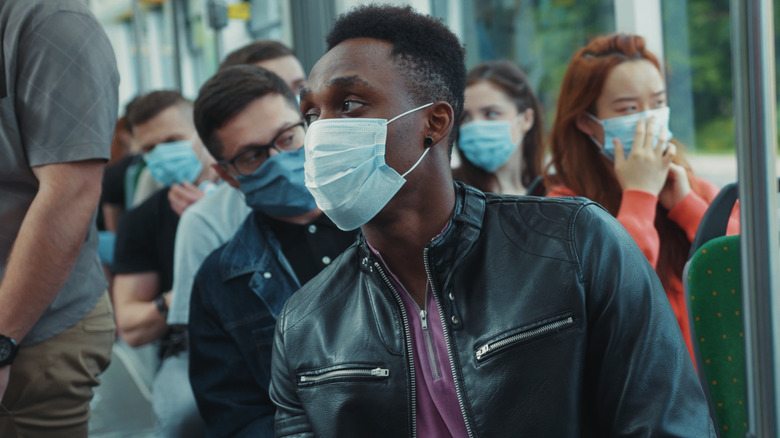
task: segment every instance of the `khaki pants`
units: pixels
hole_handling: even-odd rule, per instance
[[[0,405],[0,438],[88,437],[89,404],[93,395],[92,388],[100,383],[97,377],[109,365],[115,334],[115,328],[111,304],[106,292],[96,306],[88,315],[72,327],[48,340],[21,348],[11,368],[9,385]]]

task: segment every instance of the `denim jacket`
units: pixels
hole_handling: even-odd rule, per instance
[[[232,239],[209,255],[202,265],[196,277],[192,295],[189,327],[190,345],[190,380],[200,412],[206,423],[209,437],[274,437],[273,423],[275,408],[268,396],[272,346],[276,320],[287,300],[300,286],[291,266],[282,253],[281,246],[260,214],[251,212]]]

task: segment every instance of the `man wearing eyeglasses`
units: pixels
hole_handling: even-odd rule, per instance
[[[206,257],[214,250],[231,238],[251,210],[245,203],[243,193],[222,180],[209,196],[205,197],[186,209],[182,214],[177,226],[173,258],[173,282],[167,314],[167,322],[171,330],[170,341],[156,377],[159,381],[166,379],[168,385],[189,389],[188,365],[189,361],[187,330],[190,316],[190,298],[195,275]],[[220,66],[220,70],[236,65],[257,65],[268,69],[279,75],[296,93],[303,86],[305,77],[303,68],[291,49],[278,41],[270,40],[256,40],[228,54]],[[165,412],[160,422],[165,426],[181,422],[188,415],[199,415],[190,391],[191,409],[184,409],[182,404],[168,398],[178,396],[176,392],[156,393],[152,403],[156,412]]]
[[[355,241],[355,232],[342,232],[317,208],[313,198],[304,185],[304,127],[294,94],[282,79],[267,70],[253,66],[234,66],[221,71],[203,85],[195,104],[195,122],[197,130],[210,152],[218,160],[220,177],[243,193],[246,204],[253,210],[232,238],[205,260],[196,278],[192,293],[189,327],[190,345],[190,380],[210,437],[272,437],[275,408],[268,396],[270,377],[271,349],[276,319],[284,304],[293,292],[327,266],[345,249]]]

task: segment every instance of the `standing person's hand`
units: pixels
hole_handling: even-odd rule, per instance
[[[686,168],[671,162],[670,168],[666,182],[659,195],[659,200],[666,209],[670,210],[676,206],[681,200],[692,191]]]
[[[10,376],[10,370],[12,366],[8,365],[0,368],[0,402],[2,402],[3,398],[9,382]]]
[[[195,185],[185,181],[181,185],[177,184],[173,184],[170,189],[168,194],[168,198],[172,208],[180,217],[185,209],[195,202],[204,197],[205,193],[197,188]]]
[[[656,145],[654,145],[654,121],[651,117],[649,121],[641,120],[637,123],[633,145],[628,156],[625,157],[623,145],[618,139],[614,139],[615,151],[614,167],[619,182],[623,190],[638,190],[657,195],[661,192],[667,179],[671,163],[676,153],[675,145],[669,144],[665,151],[663,145],[667,143],[668,134],[666,128],[662,128]]]

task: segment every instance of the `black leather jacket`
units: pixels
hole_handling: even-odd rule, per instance
[[[592,201],[567,198],[546,199],[485,194],[458,184],[456,206],[448,228],[425,249],[425,265],[441,312],[458,398],[470,436],[491,437],[671,436],[684,438],[715,436],[704,397],[665,293],[650,264],[618,222]],[[277,406],[275,426],[277,436],[368,437],[416,436],[414,367],[406,312],[398,294],[362,240],[289,299],[276,327],[270,396]]]

